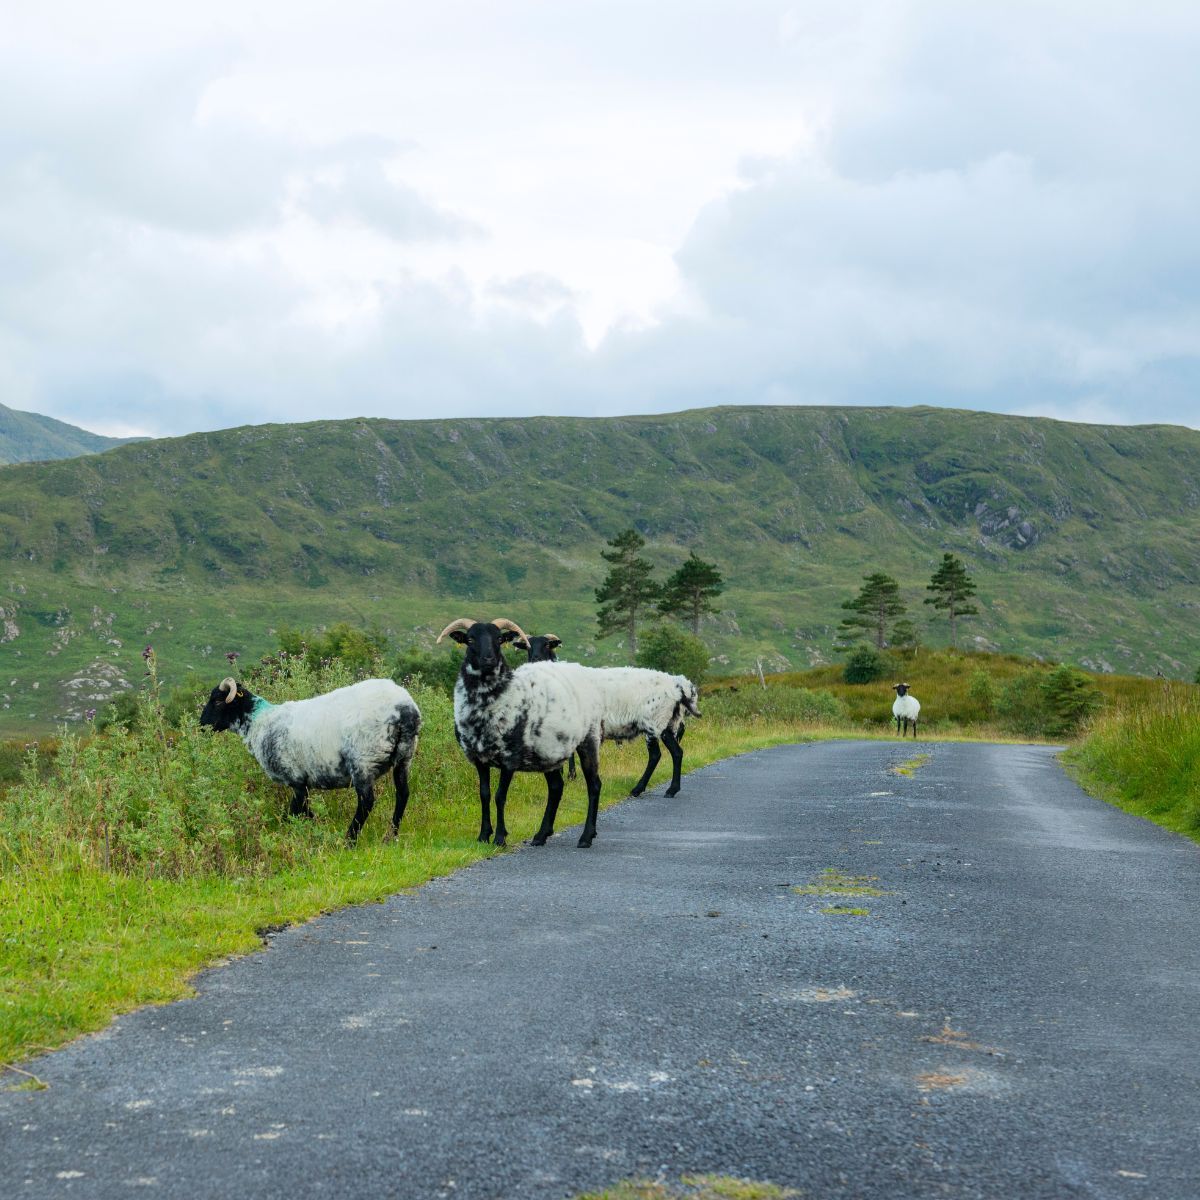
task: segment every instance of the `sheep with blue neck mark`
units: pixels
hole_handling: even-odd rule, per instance
[[[217,732],[230,730],[238,734],[270,779],[293,789],[290,816],[313,816],[308,801],[308,790],[353,787],[359,801],[345,838],[353,846],[375,803],[374,785],[390,768],[395,785],[396,801],[390,836],[396,835],[409,797],[408,771],[416,750],[422,714],[406,689],[388,679],[369,679],[310,699],[273,704],[228,676],[213,690],[201,714],[200,724]]]

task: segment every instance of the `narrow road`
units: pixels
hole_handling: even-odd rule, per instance
[[[6,1197],[457,1197],[564,1197],[629,1177],[717,1171],[803,1188],[806,1198],[995,1197],[1199,1197],[1200,1186],[1200,848],[1087,797],[1064,776],[1048,748],[956,744],[831,742],[766,751],[694,772],[674,801],[654,793],[603,814],[595,847],[581,852],[564,830],[542,851],[524,848],[380,905],[347,910],[276,936],[269,950],[201,976],[198,998],[125,1016],[109,1031],[37,1061],[50,1091],[0,1094],[0,1187]],[[818,895],[827,870],[883,895]],[[907,777],[888,770],[922,751],[932,757]]]

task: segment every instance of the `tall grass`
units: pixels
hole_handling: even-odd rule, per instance
[[[1084,740],[1066,753],[1066,762],[1084,786],[1108,801],[1200,841],[1200,688],[1190,684],[1158,684],[1149,698],[1112,708],[1095,718]]]
[[[475,840],[479,825],[476,775],[454,741],[451,699],[442,687],[407,681],[424,717],[420,743],[411,774],[412,795],[397,839],[388,843],[392,783],[381,780],[377,808],[353,850],[342,839],[356,801],[351,790],[312,794],[313,821],[286,817],[289,793],[269,782],[236,736],[200,729],[194,713],[175,714],[163,704],[154,661],[129,729],[117,725],[91,738],[65,734],[53,755],[25,749],[20,780],[0,790],[0,1062],[101,1026],[117,1011],[186,994],[188,974],[219,957],[254,950],[262,927],[300,921],[336,906],[378,899],[499,851]],[[786,698],[734,695],[688,727],[685,743],[686,768],[764,746],[831,734],[821,721],[841,712],[836,702],[791,690]],[[273,700],[298,699],[352,682],[353,674],[341,660],[316,663],[282,655],[245,674],[252,688]],[[518,775],[505,812],[514,845],[537,830],[547,792],[541,775]],[[603,748],[604,807],[625,797],[646,762],[641,741]],[[578,783],[567,786],[558,820],[559,830],[583,820],[586,790]],[[654,782],[668,778],[665,761]]]

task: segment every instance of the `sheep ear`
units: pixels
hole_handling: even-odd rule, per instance
[[[546,638],[547,645],[553,650],[558,648],[563,644],[561,639],[553,635],[548,635]]]
[[[466,632],[460,629],[451,632],[447,635],[454,641],[459,644],[464,645],[467,643],[468,639]]]
[[[518,641],[523,648],[526,644],[522,637],[517,631],[509,629],[501,630],[500,637],[500,643],[505,644],[512,642]]]

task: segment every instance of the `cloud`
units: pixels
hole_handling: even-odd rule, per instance
[[[317,11],[255,19],[218,1],[214,23],[173,26],[139,45],[140,18],[82,29],[75,42],[26,31],[0,63],[0,402],[89,425],[173,432],[232,423],[367,414],[397,416],[652,411],[714,403],[932,403],[1093,420],[1200,422],[1200,161],[1187,152],[1200,99],[1200,13],[1175,4],[860,2],[779,5],[690,4],[514,5],[500,21],[485,9],[321,18]]]

